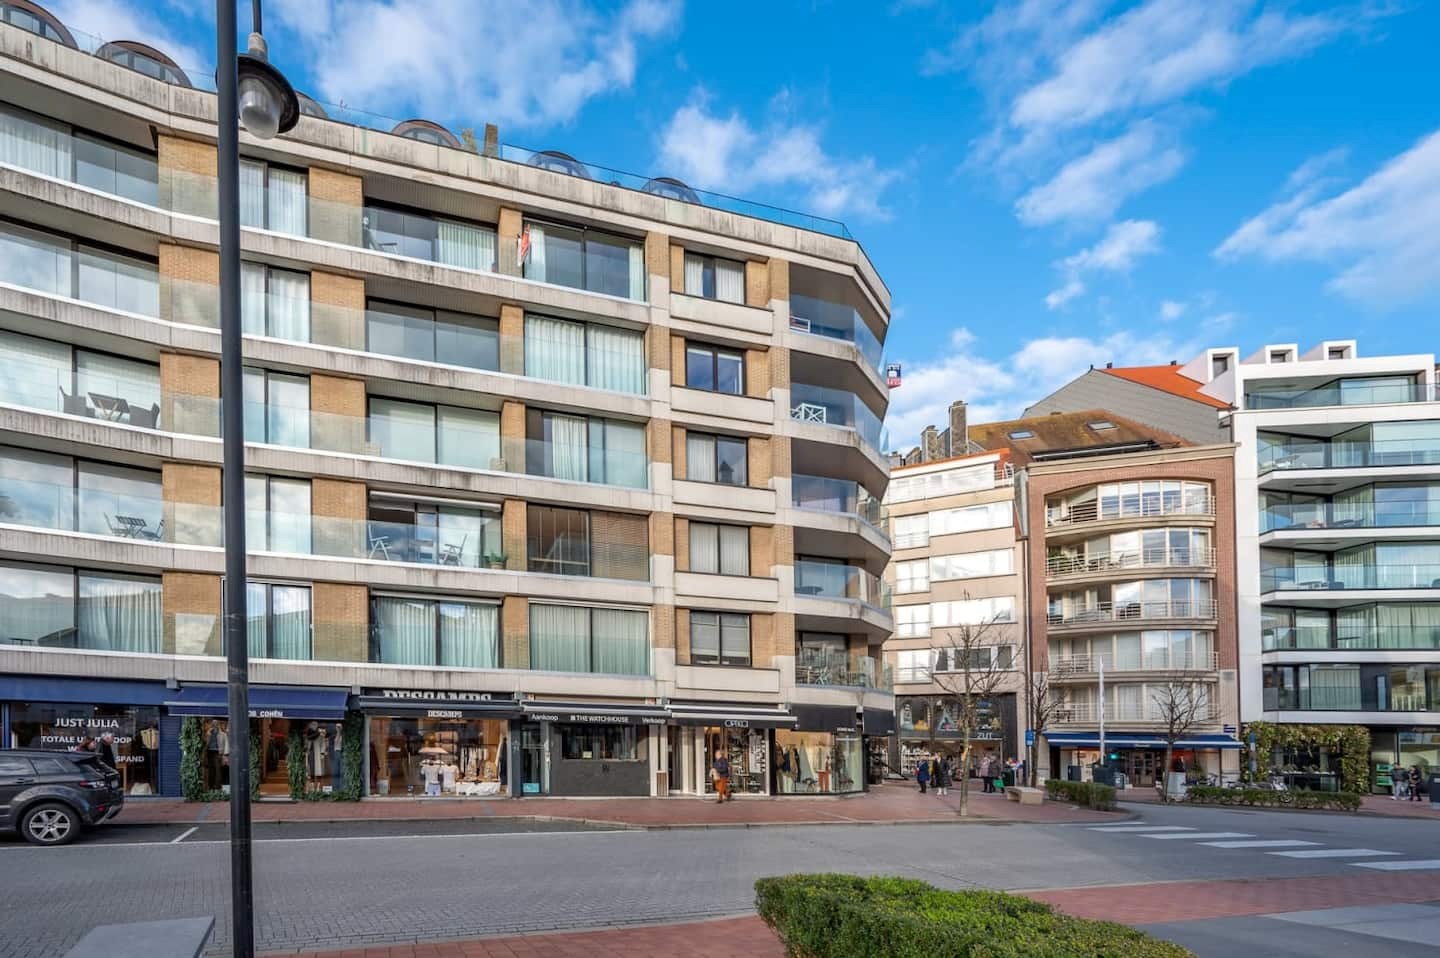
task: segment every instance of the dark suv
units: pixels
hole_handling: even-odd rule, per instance
[[[0,751],[0,830],[18,830],[27,841],[41,845],[62,845],[74,840],[84,828],[109,820],[121,810],[124,800],[119,774],[92,753],[22,749]]]

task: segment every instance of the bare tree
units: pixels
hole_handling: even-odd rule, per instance
[[[1163,735],[1166,745],[1165,759],[1161,779],[1161,794],[1164,801],[1170,801],[1169,779],[1175,745],[1179,741],[1189,736],[1197,725],[1208,719],[1210,712],[1210,699],[1204,688],[1196,683],[1171,681],[1152,691],[1151,698],[1158,723],[1163,727]]]
[[[1049,673],[1037,671],[1030,676],[1031,720],[1036,742],[1043,735],[1061,710],[1067,706],[1059,690],[1051,685]],[[1029,777],[1031,786],[1036,788],[1038,781],[1038,762],[1033,754],[1029,756]],[[1058,777],[1052,769],[1052,777]]]
[[[955,705],[957,725],[962,736],[962,753],[957,771],[959,798],[958,815],[968,815],[969,770],[972,741],[978,729],[982,703],[992,699],[1006,679],[1009,663],[1003,663],[999,649],[1010,646],[999,633],[999,618],[992,618],[973,625],[963,625],[947,630],[944,636],[948,645],[940,647],[940,654],[948,656],[949,670],[936,669],[932,674],[932,680]]]

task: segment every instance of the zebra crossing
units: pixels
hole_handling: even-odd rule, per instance
[[[1401,852],[1369,848],[1327,847],[1319,842],[1294,839],[1268,839],[1250,833],[1205,831],[1195,827],[1171,825],[1149,825],[1141,823],[1084,826],[1088,831],[1162,841],[1188,841],[1200,846],[1229,850],[1247,850],[1278,857],[1305,860],[1328,860],[1368,859],[1364,861],[1350,860],[1343,863],[1356,867],[1389,872],[1440,871],[1440,859],[1400,859]]]

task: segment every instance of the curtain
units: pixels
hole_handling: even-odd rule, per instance
[[[581,607],[535,604],[530,605],[531,631],[531,668],[539,670],[574,672],[590,672],[590,639],[589,632],[590,610]]]
[[[241,159],[240,163],[239,176],[239,192],[241,225],[246,227],[265,228],[265,164],[258,162]]]
[[[1310,695],[1310,709],[1334,709],[1357,710],[1361,709],[1360,666],[1345,666],[1328,668],[1310,667],[1309,673]]]
[[[715,525],[691,522],[689,526],[689,572],[714,574],[720,572],[719,539],[719,527]]]
[[[539,282],[546,282],[546,253],[544,228],[532,224],[527,227],[530,235],[530,248],[528,262],[523,264],[524,268],[523,272],[525,277]]]
[[[719,526],[719,554],[720,570],[723,574],[748,576],[750,572],[749,563],[749,527],[733,526]]]
[[[245,335],[262,336],[267,335],[266,315],[268,306],[266,277],[267,267],[260,263],[244,262],[242,266],[241,285],[242,326]]]
[[[594,673],[630,675],[649,675],[649,661],[648,614],[642,611],[598,609],[591,610],[594,634]]]
[[[299,555],[311,554],[311,486],[309,480],[274,477],[260,480],[269,484],[268,521],[268,544],[271,551]],[[250,478],[247,476],[247,494]]]
[[[51,124],[0,109],[0,163],[20,167],[48,177],[64,180],[72,179],[71,135],[66,127]]]
[[[493,605],[466,603],[439,603],[440,665],[476,668],[499,668],[498,635],[498,607]]]
[[[588,422],[584,418],[550,414],[546,418],[549,442],[549,475],[554,478],[588,482]]]
[[[525,374],[530,377],[578,385],[586,385],[586,324],[540,316],[527,316],[525,320],[524,339]]]
[[[278,659],[305,660],[312,658],[311,642],[312,632],[311,603],[311,589],[304,587],[282,586],[271,586],[271,616],[270,657]]]
[[[307,203],[305,174],[297,171],[272,168],[268,172],[268,187],[266,194],[268,209],[268,228],[274,231],[297,236],[307,236]]]
[[[375,597],[374,602],[374,625],[378,634],[379,660],[387,664],[410,665],[435,665],[435,603],[398,597]]]
[[[686,253],[684,260],[684,293],[694,296],[702,296],[704,288],[704,260],[700,257]]]
[[[718,300],[735,303],[745,303],[745,266],[741,263],[724,260],[716,260],[716,296]]]
[[[437,260],[446,265],[481,271],[494,271],[496,256],[496,235],[492,230],[467,224],[444,220],[437,220],[438,235]]]
[[[310,279],[307,273],[276,269],[269,271],[269,294],[267,298],[269,326],[268,336],[298,342],[310,343]]]
[[[267,628],[269,617],[268,598],[268,587],[262,583],[246,582],[246,626],[248,655],[253,658],[268,658]]]
[[[712,482],[716,481],[716,458],[715,439],[707,435],[687,434],[686,451],[686,479],[697,481]]]
[[[647,487],[647,473],[645,437],[645,428],[637,424],[605,421],[604,472],[604,483],[642,489]]]
[[[90,650],[157,654],[162,650],[162,587],[158,580],[108,578],[90,575],[81,575],[77,611],[78,647]]]
[[[640,245],[631,245],[629,249],[629,298],[642,301],[645,297],[645,273],[644,248]]]
[[[596,388],[623,392],[635,395],[645,395],[647,371],[644,333],[601,325],[590,325],[588,329],[588,365],[591,372],[589,385]]]
[[[1376,570],[1374,549],[1371,545],[1337,552],[1334,561],[1335,576],[1345,588],[1376,587],[1374,582],[1367,583],[1367,569]]]
[[[71,348],[65,344],[33,338],[0,329],[0,393],[7,401],[28,407],[51,411],[74,412],[63,405],[64,398],[73,396]]]
[[[478,469],[490,469],[493,461],[500,456],[499,417],[495,412],[440,405],[435,411],[437,423],[438,463]]]

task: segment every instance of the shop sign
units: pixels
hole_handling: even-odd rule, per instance
[[[367,694],[382,698],[403,701],[421,702],[440,701],[467,702],[480,702],[493,701],[493,693],[443,690],[431,690],[427,691],[396,689],[379,689]]]
[[[285,717],[283,710],[277,709],[250,709],[248,714],[250,718],[269,719],[281,718]]]
[[[746,729],[750,728],[750,720],[746,719],[727,719],[722,723],[724,728],[731,728]]]
[[[450,709],[426,709],[426,717],[434,719],[459,719],[464,717],[464,713],[460,710]]]

